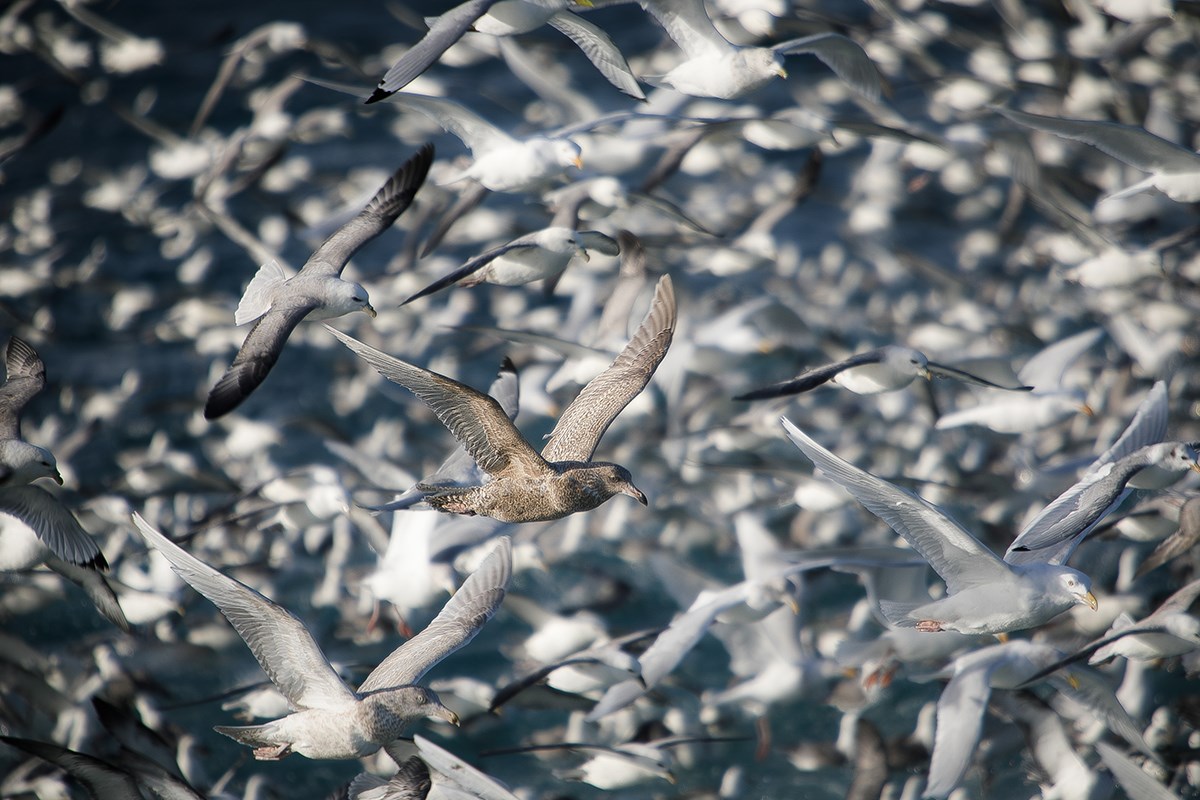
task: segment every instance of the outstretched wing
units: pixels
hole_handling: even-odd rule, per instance
[[[896,531],[925,559],[945,581],[951,594],[975,585],[1012,580],[1012,569],[957,523],[922,498],[860,469],[838,457],[811,439],[784,417],[782,422],[789,438],[824,474],[847,490],[862,504]]]
[[[405,86],[420,75],[440,58],[442,54],[460,39],[471,27],[497,0],[468,0],[440,15],[422,39],[404,53],[387,71],[370,97],[364,101],[368,104],[384,99]]]
[[[528,248],[534,248],[538,246],[534,241],[521,241],[527,237],[522,238],[492,249],[469,260],[460,267],[447,275],[439,279],[402,302],[402,306],[441,290],[477,272],[497,258],[515,249]]]
[[[758,400],[792,395],[808,391],[826,383],[845,370],[852,368],[881,362],[884,353],[884,349],[876,349],[862,353],[853,355],[843,360],[807,370],[793,379],[756,390],[734,397],[733,400]]]
[[[733,47],[716,29],[706,11],[702,0],[640,0],[640,4],[667,32],[689,59],[721,55],[734,51]]]
[[[502,536],[495,549],[467,579],[434,619],[423,631],[395,650],[376,667],[358,688],[359,694],[415,683],[431,668],[447,656],[469,642],[495,613],[504,598],[511,573],[511,539]]]
[[[165,557],[178,575],[217,607],[243,639],[270,679],[294,708],[338,708],[354,701],[355,697],[337,675],[303,623],[288,611],[242,583],[227,576],[183,550],[150,525],[135,511],[132,521],[145,541]]]
[[[950,378],[970,384],[996,389],[1025,392],[1032,391],[1033,386],[1006,386],[994,383],[983,378],[956,368],[928,361],[926,367],[932,375],[944,378]]]
[[[879,70],[861,46],[853,40],[840,34],[827,32],[808,36],[775,45],[772,49],[784,55],[807,53],[814,55],[819,59],[842,80],[860,94],[873,101],[878,101],[884,90],[884,82]]]
[[[310,300],[290,305],[276,305],[258,320],[248,334],[231,365],[210,392],[204,410],[205,419],[217,419],[236,408],[261,384],[279,357],[290,333],[318,305],[315,301]]]
[[[101,551],[93,539],[81,526],[72,513],[47,491],[36,486],[25,485],[0,488],[0,513],[12,516],[29,527],[53,554],[64,561],[77,566],[106,569],[108,565]]]
[[[403,362],[326,325],[337,338],[389,380],[404,386],[422,399],[471,454],[480,468],[493,475],[500,475],[510,468],[533,474],[550,469],[544,460],[529,446],[496,400],[464,384],[434,372]]]
[[[359,214],[336,231],[312,254],[302,269],[301,273],[339,276],[348,261],[361,247],[387,230],[410,205],[426,177],[434,156],[434,146],[428,142],[400,167],[378,191]]]
[[[649,311],[633,337],[609,367],[589,383],[561,415],[542,452],[542,457],[549,461],[589,461],[604,433],[616,417],[645,387],[666,354],[672,339],[676,320],[676,306],[673,285],[669,276],[663,276],[659,282]]]
[[[22,409],[31,398],[43,389],[45,383],[45,370],[43,362],[31,346],[19,337],[12,336],[9,341],[5,358],[6,366],[6,381],[0,388],[0,439],[19,439],[19,416]]]
[[[1077,120],[1053,117],[1000,108],[998,112],[1014,122],[1062,137],[1086,143],[1123,162],[1144,171],[1161,171],[1200,172],[1200,155],[1140,128],[1107,121]]]
[[[562,10],[555,13],[547,23],[572,40],[605,78],[614,86],[624,93],[638,100],[646,99],[624,56],[608,35],[595,25],[568,11]]]

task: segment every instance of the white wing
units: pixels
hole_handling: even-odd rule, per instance
[[[403,92],[397,92],[389,96],[388,100],[413,109],[429,117],[446,130],[463,141],[476,157],[492,149],[516,144],[516,140],[462,105],[446,99]]]
[[[652,15],[690,59],[706,57],[719,57],[733,51],[733,47],[715,28],[704,7],[703,0],[640,0],[640,5]]]
[[[213,603],[236,629],[271,680],[294,708],[342,708],[356,698],[336,674],[304,624],[289,612],[249,587],[225,575],[184,551],[151,526],[135,511],[132,520],[144,540],[166,558],[174,571],[197,591]]]
[[[946,583],[951,594],[974,585],[1011,581],[1011,568],[953,520],[922,498],[860,469],[839,458],[807,436],[786,418],[781,418],[788,437],[823,473],[846,489],[870,511],[888,524],[925,558]]]
[[[1046,347],[1028,361],[1017,375],[1022,384],[1033,386],[1035,392],[1047,392],[1061,389],[1064,376],[1066,372],[1074,362],[1103,337],[1105,331],[1101,328],[1095,328],[1072,336]]]

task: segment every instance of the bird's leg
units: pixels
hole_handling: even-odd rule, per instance
[[[940,622],[933,620],[922,620],[917,623],[916,628],[918,631],[925,632],[939,632],[944,630]]]
[[[881,689],[886,688],[890,685],[899,666],[898,662],[893,661],[885,664],[874,670],[865,677],[863,684],[864,688],[871,689],[877,686]]]
[[[375,628],[379,621],[381,614],[381,609],[382,605],[379,599],[377,597],[373,603],[373,608],[371,616],[366,627],[366,632],[368,636],[373,634]]]
[[[275,761],[280,760],[289,754],[291,750],[291,744],[284,744],[275,746],[254,748],[253,755],[256,760],[267,761]]]
[[[755,753],[755,759],[760,762],[766,759],[770,752],[772,739],[770,726],[768,717],[764,715],[758,718],[755,723],[758,741]]]

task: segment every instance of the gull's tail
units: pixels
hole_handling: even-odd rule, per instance
[[[880,599],[879,604],[879,610],[887,621],[893,626],[910,628],[916,626],[918,621],[912,617],[912,612],[923,604],[891,601]]]
[[[274,746],[279,744],[275,732],[275,726],[273,722],[260,725],[244,726],[213,726],[215,731],[246,745],[257,748]]]

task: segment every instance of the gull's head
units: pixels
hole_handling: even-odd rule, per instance
[[[397,709],[402,715],[412,718],[422,717],[442,720],[456,726],[461,723],[457,714],[445,706],[434,691],[426,687],[414,685],[406,685],[373,693],[386,701],[389,706]]]
[[[753,72],[766,78],[774,75],[784,79],[788,76],[783,63],[783,56],[770,48],[753,47],[740,50],[745,66]]]
[[[632,482],[632,477],[628,469],[616,464],[603,465],[602,477],[606,488],[613,494],[624,494],[633,498],[644,506],[648,506],[648,500],[645,494],[638,489]]]
[[[552,139],[553,152],[555,160],[561,167],[566,167],[573,166],[579,169],[583,169],[582,151],[579,145],[568,139]]]
[[[1172,613],[1164,621],[1164,628],[1170,635],[1191,643],[1196,647],[1200,647],[1200,619],[1186,613]]]
[[[1200,473],[1200,456],[1197,451],[1192,445],[1183,442],[1161,443],[1150,447],[1148,462],[1170,472],[1184,472],[1190,469]]]
[[[6,481],[8,485],[23,485],[31,483],[40,478],[49,478],[62,485],[63,481],[53,454],[44,448],[19,440],[10,440],[3,445],[3,457],[13,470]]]
[[[340,280],[333,284],[333,296],[327,304],[326,318],[333,317],[360,311],[372,318],[376,318],[376,311],[369,302],[369,296],[366,290],[359,284],[352,282]]]
[[[566,256],[582,255],[587,260],[587,255],[576,231],[564,226],[553,226],[540,231],[535,235],[538,246],[548,251]]]
[[[1058,577],[1061,589],[1075,604],[1088,606],[1094,611],[1098,609],[1098,601],[1091,589],[1090,579],[1085,575],[1073,569],[1064,568]]]
[[[928,368],[928,359],[923,353],[911,348],[899,346],[893,346],[886,350],[884,362],[899,373],[930,379],[931,374]]]

